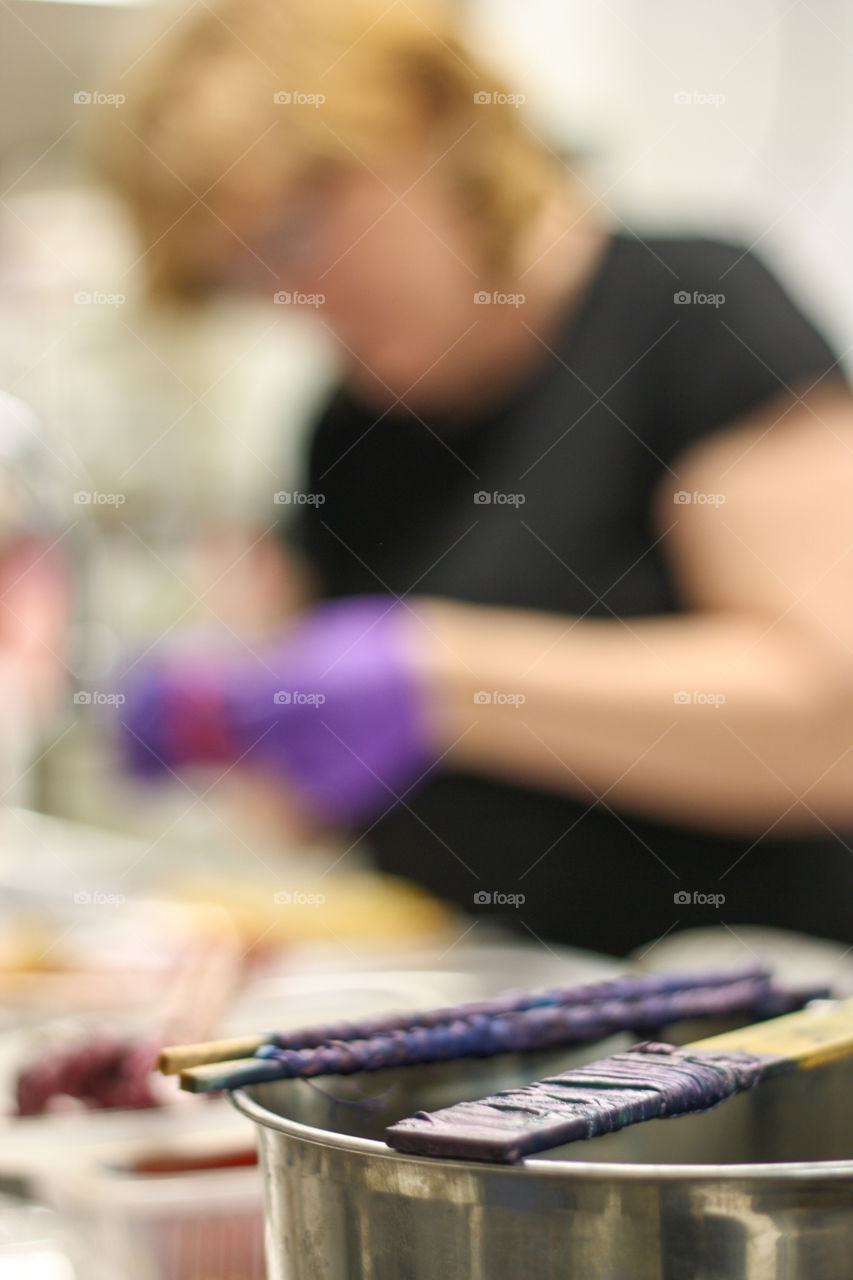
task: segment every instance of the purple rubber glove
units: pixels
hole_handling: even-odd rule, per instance
[[[192,763],[246,763],[278,774],[317,817],[337,825],[378,815],[426,771],[436,755],[428,730],[425,693],[417,676],[412,651],[412,619],[407,610],[386,597],[351,597],[325,603],[312,611],[276,643],[252,654],[175,653],[146,664],[127,680],[121,718],[132,770],[152,776]]]

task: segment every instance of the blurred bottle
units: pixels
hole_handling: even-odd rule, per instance
[[[48,444],[39,419],[26,404],[0,390],[0,803],[38,807],[39,766],[68,702],[69,677],[68,632],[71,603],[71,560],[63,541],[69,525],[64,510],[59,460]]]

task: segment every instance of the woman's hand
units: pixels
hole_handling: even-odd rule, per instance
[[[152,776],[197,762],[229,766],[239,763],[278,776],[305,808],[323,822],[336,825],[379,815],[426,772],[437,754],[423,683],[418,674],[418,642],[410,612],[391,598],[358,596],[317,606],[276,641],[259,650],[225,657],[211,652],[174,653],[140,666],[126,684],[122,718],[132,766]]]

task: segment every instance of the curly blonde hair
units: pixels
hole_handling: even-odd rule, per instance
[[[427,139],[445,156],[454,194],[477,228],[485,267],[498,269],[507,261],[517,238],[564,175],[558,160],[527,130],[502,80],[472,55],[461,37],[457,16],[438,0],[275,0],[214,0],[187,10],[142,56],[127,80],[125,105],[113,112],[97,147],[100,167],[128,204],[140,235],[152,285],[157,292],[183,298],[199,297],[216,285],[218,256],[234,210],[282,208],[304,178],[362,162],[372,166]],[[482,110],[483,96],[490,95],[491,109]]]

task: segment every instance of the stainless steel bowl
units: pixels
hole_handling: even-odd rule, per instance
[[[269,1280],[607,1280],[848,1280],[853,1274],[853,1063],[846,1061],[769,1082],[705,1115],[651,1122],[507,1167],[405,1156],[393,1152],[381,1141],[385,1125],[420,1108],[430,1109],[528,1081],[591,1056],[589,1050],[412,1068],[355,1077],[270,1084],[235,1093],[234,1104],[257,1124],[265,1174]],[[617,1046],[596,1046],[595,1057]]]

